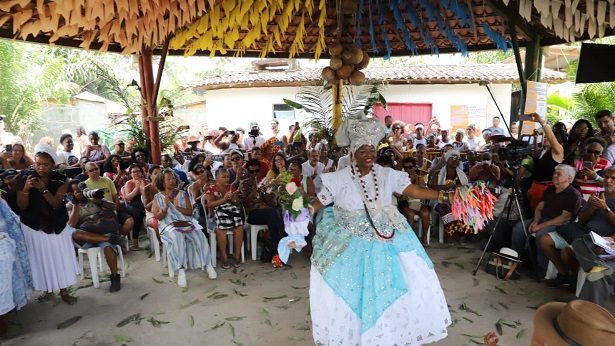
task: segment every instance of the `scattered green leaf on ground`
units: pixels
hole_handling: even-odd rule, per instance
[[[300,290],[301,289],[306,289],[310,286],[303,286],[301,287],[297,286],[291,286],[291,288]]]
[[[139,324],[143,317],[141,317],[141,313],[137,313],[127,317],[121,321],[115,326],[118,327],[122,327],[130,323],[132,323]]]
[[[479,279],[475,278],[473,278],[473,287],[477,287],[478,286],[480,282],[479,283]]]
[[[218,322],[213,326],[209,329],[204,332],[207,332],[208,331],[217,329],[221,327],[227,323],[224,321],[220,321]]]
[[[128,336],[118,335],[114,335],[114,340],[119,343],[126,343],[133,342],[134,340],[134,339]]]
[[[513,323],[509,322],[502,321],[502,324],[511,328],[515,328],[516,330],[517,326],[517,325]]]
[[[479,316],[483,316],[481,314],[476,311],[472,309],[464,302],[459,307],[460,310],[475,314],[475,315]]]
[[[305,314],[309,316],[311,313],[310,303],[309,300],[305,300]]]
[[[504,294],[507,294],[507,292],[502,288],[496,285],[494,287],[499,291]]]
[[[305,331],[306,331],[310,330],[309,326],[304,324],[305,325],[296,325],[292,327],[296,330]]]
[[[502,321],[501,317],[495,324],[495,327],[497,332],[500,336],[503,335]]]
[[[285,295],[281,295],[279,296],[274,296],[268,297],[264,297],[265,302],[279,299],[287,298],[289,296]]]
[[[493,304],[490,304],[490,307],[495,310],[498,311],[500,310]]]
[[[140,300],[144,300],[149,294],[150,293],[146,293],[140,296]]]
[[[206,293],[208,293],[213,291],[218,287],[215,285],[211,287],[206,290]]]
[[[466,269],[465,268],[461,263],[455,262],[454,261],[454,266],[455,264],[458,268],[462,269]]]
[[[229,279],[230,282],[236,285],[243,286],[245,286],[245,282],[244,284],[240,279]]]
[[[225,320],[228,321],[238,321],[242,320],[246,318],[245,316],[234,316],[230,317],[226,317]]]
[[[462,336],[463,336],[474,339],[480,339],[484,337],[481,335],[480,335],[464,334],[466,333],[462,334]]]
[[[166,313],[164,310],[159,310],[155,312],[154,311],[153,315],[162,315]]]
[[[237,341],[234,339],[232,341],[234,345],[239,346],[243,346],[243,344],[241,342]]]
[[[289,303],[295,303],[301,300],[303,298],[301,297],[294,297],[296,298],[289,299]]]
[[[483,343],[482,339],[476,340],[478,339],[470,339],[469,341],[475,344],[480,345],[484,345],[484,341]]]
[[[188,317],[188,323],[191,328],[193,328],[195,324],[194,316],[190,315]]]
[[[464,316],[462,318],[465,320],[469,321],[470,323],[474,323],[474,321]]]
[[[165,282],[157,278],[153,277],[152,276],[152,280],[157,283],[159,284],[163,284]]]
[[[186,304],[182,304],[180,307],[180,310],[183,309],[187,308],[198,303],[199,301],[199,299],[198,298]]]
[[[229,325],[230,332],[232,337],[234,338],[236,334],[235,335],[235,330],[234,326],[230,323],[227,323],[228,327]]]
[[[214,299],[218,300],[216,299],[221,299],[229,296],[228,295],[228,294],[221,293],[217,293],[217,294],[211,296],[210,298]]]
[[[189,289],[189,287],[187,286],[181,289],[182,293],[186,293]]]
[[[498,304],[507,310],[509,310],[509,307],[505,304],[501,302],[498,303]]]
[[[516,339],[520,339],[524,337],[526,331],[525,329],[521,329],[516,335]]]
[[[441,264],[446,268],[448,268],[451,264],[451,262],[447,261],[442,261]]]
[[[290,272],[290,274],[291,278],[296,280],[297,278],[297,276],[295,272]]]
[[[248,295],[236,289],[234,289],[234,293],[239,296],[244,297]]]
[[[161,325],[165,324],[169,324],[170,322],[171,321],[167,321],[159,320],[153,317],[150,317],[147,321],[151,323],[153,327],[159,328]]]
[[[63,329],[68,327],[74,324],[81,319],[82,319],[82,316],[74,316],[64,321],[57,325],[56,329]]]
[[[456,259],[460,257],[459,255],[454,255],[456,256],[451,256],[447,258],[443,259],[446,261],[450,261]]]
[[[269,315],[269,311],[264,308],[261,308],[261,312],[266,315]]]
[[[269,326],[272,327],[272,323],[270,319],[265,319],[264,323]]]
[[[277,305],[279,306],[274,306],[277,308],[282,310],[286,310],[290,307],[287,305]]]

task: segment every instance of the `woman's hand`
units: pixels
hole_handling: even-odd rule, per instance
[[[41,191],[45,189],[45,185],[44,183],[40,178],[36,177],[30,177],[33,178],[32,181],[33,187]]]
[[[581,170],[581,172],[585,177],[587,179],[591,180],[595,180],[597,176],[597,172],[592,169],[585,167]]]

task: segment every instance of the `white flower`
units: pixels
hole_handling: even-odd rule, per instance
[[[300,211],[302,208],[303,210],[303,198],[300,196],[293,200],[291,208],[293,209],[291,210]]]
[[[289,195],[292,195],[297,191],[298,187],[294,182],[290,182],[285,185],[285,189]]]

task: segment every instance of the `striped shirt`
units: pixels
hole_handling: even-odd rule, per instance
[[[589,180],[585,178],[575,178],[574,183],[580,190],[585,200],[589,199],[590,195],[604,191],[603,185],[601,180]],[[611,163],[607,160],[601,157],[599,157],[597,161],[593,167],[593,170],[597,172],[601,171],[611,166]],[[573,165],[575,169],[579,172],[584,168],[584,160],[581,158],[575,160]],[[577,173],[577,177],[579,176]]]

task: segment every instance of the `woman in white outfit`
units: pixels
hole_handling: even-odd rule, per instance
[[[416,185],[412,185],[406,173],[376,165],[376,145],[385,135],[384,125],[361,114],[346,119],[336,136],[337,145],[350,145],[351,165],[336,172],[322,175],[323,188],[317,195],[312,211],[334,202],[334,207],[327,207],[313,242],[312,265],[310,279],[310,297],[313,337],[317,345],[417,345],[434,342],[446,337],[451,318],[444,295],[432,263],[408,223],[392,203],[394,193],[421,199],[447,199],[448,195]]]

